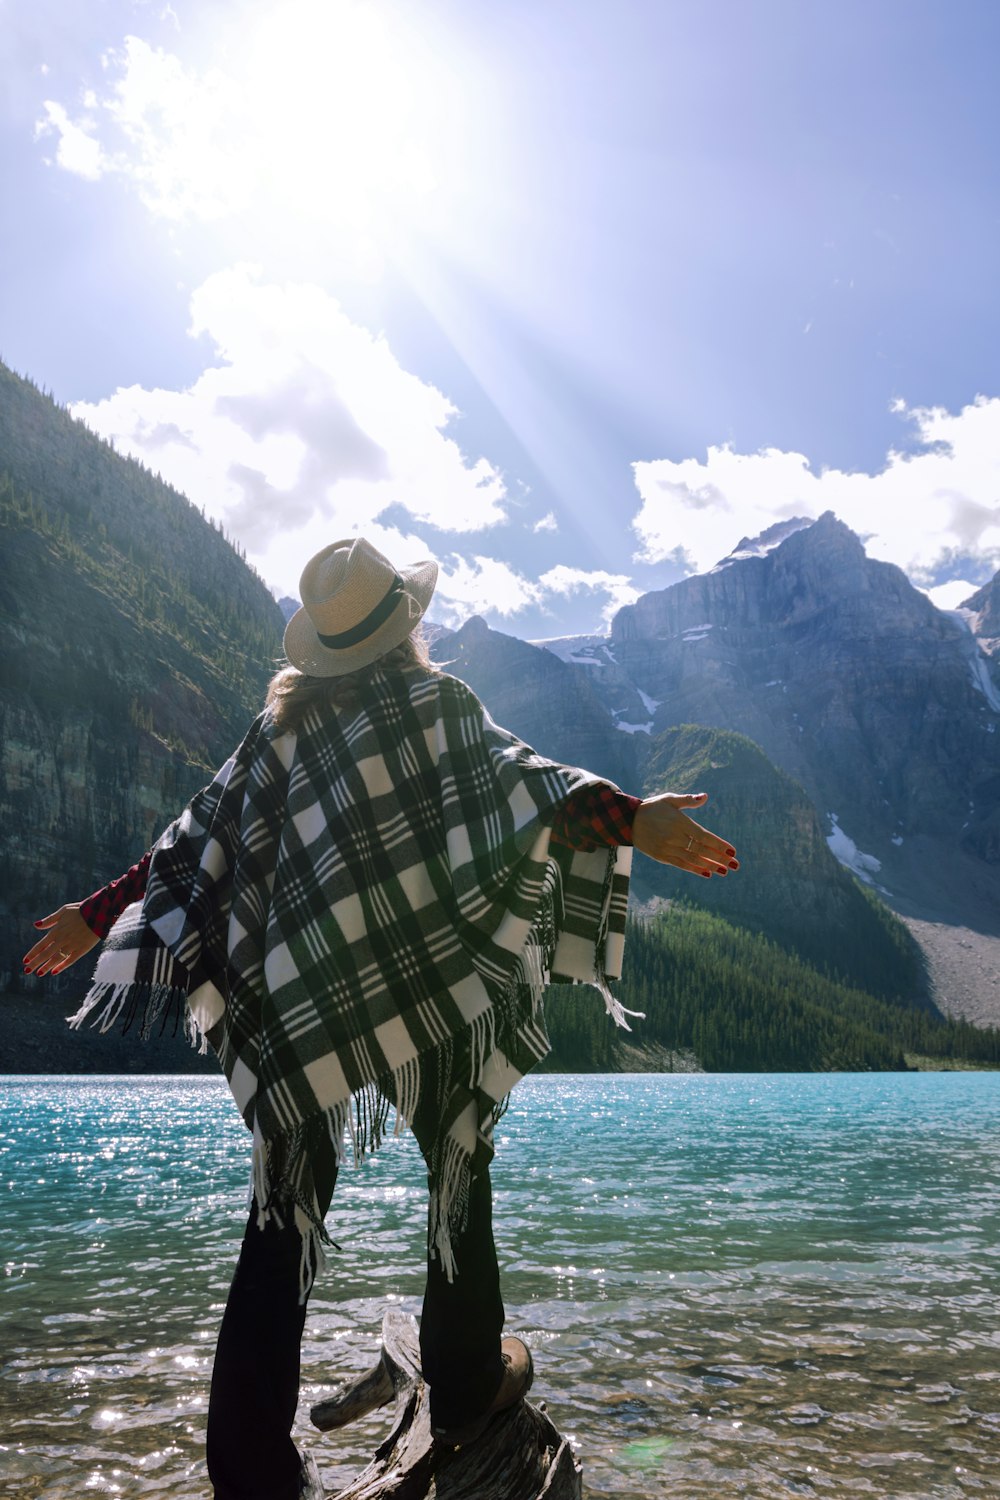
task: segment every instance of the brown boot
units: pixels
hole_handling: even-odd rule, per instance
[[[432,1427],[432,1436],[435,1443],[441,1446],[456,1447],[474,1442],[481,1436],[496,1415],[511,1408],[524,1398],[532,1383],[534,1373],[532,1356],[526,1344],[518,1337],[510,1336],[501,1340],[501,1353],[504,1369],[500,1384],[491,1404],[481,1415],[460,1426],[452,1427]]]

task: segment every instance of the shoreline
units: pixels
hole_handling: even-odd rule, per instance
[[[214,1053],[201,1054],[187,1042],[180,1029],[141,1041],[136,1031],[124,1035],[115,1029],[103,1034],[89,1026],[72,1032],[66,1022],[79,1006],[78,997],[9,991],[0,993],[2,1024],[0,1050],[0,1074],[12,1076],[208,1076],[223,1077]],[[620,1040],[617,1064],[608,1076],[688,1074],[710,1076],[689,1048],[673,1051],[653,1041],[644,1047]],[[1000,1072],[1000,1066],[905,1054],[908,1072]],[[749,1069],[762,1077],[787,1071],[783,1069]],[[543,1066],[536,1070],[540,1075],[568,1070]],[[815,1070],[819,1072],[866,1072],[870,1069]],[[598,1071],[574,1070],[580,1076],[595,1076]]]

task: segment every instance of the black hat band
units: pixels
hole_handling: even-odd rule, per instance
[[[332,649],[344,649],[358,644],[368,638],[391,616],[404,592],[404,581],[399,574],[395,572],[394,580],[385,596],[358,624],[343,632],[331,635],[325,635],[317,632],[318,640],[326,647]]]

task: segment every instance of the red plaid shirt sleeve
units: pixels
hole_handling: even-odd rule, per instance
[[[628,795],[607,784],[602,783],[585,787],[571,795],[557,811],[552,825],[552,839],[575,850],[592,850],[602,846],[610,847],[632,843],[632,827],[634,816],[643,799]]]
[[[125,873],[81,902],[79,909],[80,915],[95,934],[102,939],[107,936],[113,923],[126,907],[144,896],[146,888],[151,851]]]

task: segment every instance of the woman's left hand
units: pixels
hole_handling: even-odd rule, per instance
[[[637,849],[657,860],[705,877],[722,876],[740,867],[733,846],[689,818],[688,810],[702,807],[707,800],[707,794],[683,794],[663,793],[644,800],[633,817],[633,844]]]
[[[100,940],[80,915],[79,903],[66,904],[56,912],[35,922],[35,927],[47,929],[44,935],[26,954],[23,961],[24,972],[40,975],[61,973],[96,946]]]

